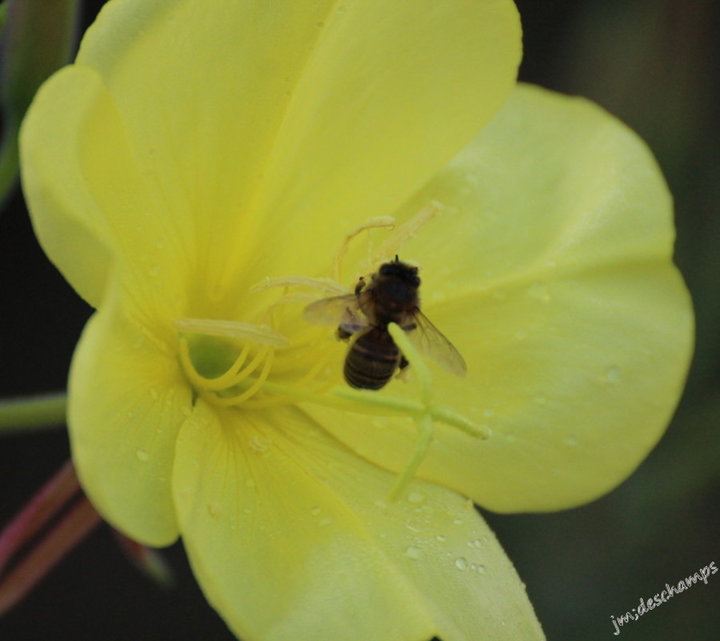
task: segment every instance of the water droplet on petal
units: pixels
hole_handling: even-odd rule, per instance
[[[482,574],[485,574],[487,571],[486,567],[484,565],[480,564],[479,563],[476,567],[476,571]]]
[[[618,383],[621,378],[621,373],[622,373],[620,368],[616,366],[612,366],[607,369],[605,376],[608,382],[613,383]]]
[[[419,558],[422,554],[422,550],[420,548],[413,546],[411,546],[406,549],[406,555],[410,558],[415,560]]]
[[[463,557],[459,557],[455,560],[454,564],[456,568],[463,571],[467,569],[468,568],[468,564],[467,560]]]
[[[435,537],[438,542],[444,542],[447,540],[445,536],[441,535],[438,535]]]
[[[467,542],[468,547],[474,548],[478,548],[482,547],[483,543],[480,539],[474,539],[476,540],[468,541],[468,544]]]
[[[255,453],[262,454],[267,452],[269,448],[269,445],[272,441],[269,439],[265,439],[258,436],[252,436],[249,440],[250,447]]]
[[[412,503],[420,503],[424,501],[425,499],[425,495],[419,492],[412,492],[408,494],[407,500]]]
[[[136,451],[136,456],[138,460],[142,462],[146,462],[149,458],[149,454],[148,453],[145,449],[139,448]]]
[[[311,509],[311,513],[313,516],[317,516],[319,515],[321,511],[319,507],[316,506]]]

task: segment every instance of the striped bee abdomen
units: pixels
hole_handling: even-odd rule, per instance
[[[384,387],[393,375],[400,361],[400,353],[387,330],[380,327],[374,327],[360,336],[355,340],[347,354],[344,365],[344,376],[347,383],[355,388],[376,390]]]

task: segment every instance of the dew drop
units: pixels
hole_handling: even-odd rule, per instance
[[[407,500],[411,503],[420,503],[424,501],[425,499],[425,495],[419,492],[412,492],[408,494]]]
[[[468,568],[468,564],[467,560],[463,557],[459,557],[455,560],[454,564],[456,568],[463,571],[467,569]]]
[[[411,546],[406,549],[406,555],[410,558],[415,560],[420,558],[422,554],[422,550],[420,548],[413,546]]]
[[[476,571],[481,574],[486,574],[487,570],[485,566],[481,564],[477,564],[475,568]]]
[[[452,523],[456,525],[460,525],[463,523],[463,519],[457,518],[453,520]]]
[[[319,515],[321,511],[319,507],[316,506],[312,508],[311,511],[312,516],[317,516]]]
[[[249,441],[250,448],[255,452],[259,454],[266,453],[268,449],[269,444],[271,441],[261,438],[257,436],[252,436]]]
[[[621,378],[621,373],[622,373],[620,368],[616,366],[612,366],[607,369],[605,376],[607,381],[611,383],[618,383]]]
[[[145,462],[149,459],[149,455],[147,451],[144,449],[140,448],[136,450],[136,455],[137,459],[141,462]]]
[[[444,542],[447,540],[445,536],[441,535],[438,535],[435,537],[438,542]]]
[[[474,539],[476,540],[468,541],[468,544],[467,542],[468,547],[475,548],[481,548],[483,544],[483,542],[479,539]]]

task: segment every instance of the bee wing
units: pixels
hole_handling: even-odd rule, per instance
[[[355,294],[339,296],[321,299],[310,304],[304,309],[304,318],[310,323],[324,325],[339,325],[349,333],[355,333],[369,327],[367,318],[360,309],[358,298]]]
[[[431,322],[423,313],[418,310],[413,315],[414,323],[402,328],[407,330],[407,335],[422,354],[429,356],[449,372],[458,376],[466,376],[467,366],[462,356],[454,346]]]

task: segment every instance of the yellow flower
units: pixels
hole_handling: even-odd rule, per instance
[[[302,1],[114,0],[84,37],[76,62],[47,81],[32,106],[21,133],[23,182],[38,237],[46,252],[82,297],[98,309],[80,339],[71,369],[69,418],[73,455],[83,487],[104,517],[132,538],[160,547],[181,536],[206,595],[236,633],[248,641],[323,640],[510,640],[543,638],[522,586],[494,537],[465,498],[497,511],[548,510],[578,505],[608,491],[628,476],[660,436],[678,399],[691,348],[691,312],[685,288],[671,261],[673,234],[670,196],[648,151],[631,132],[593,105],[530,87],[513,88],[520,51],[520,27],[514,7],[508,0]],[[333,331],[304,322],[303,306],[354,282],[396,253],[421,267],[423,309],[461,351],[469,367],[464,380],[434,370],[430,388],[416,359],[408,383],[393,381],[381,392],[344,392],[341,374],[345,346],[334,340]],[[386,498],[417,450],[417,420],[426,427],[431,413],[434,442],[397,501]],[[492,429],[488,440],[467,433]]]

